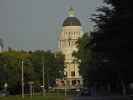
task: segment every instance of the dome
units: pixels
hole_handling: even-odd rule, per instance
[[[75,13],[76,14],[74,9],[71,7],[70,8],[68,11],[68,13],[69,17],[66,18],[63,23],[63,26],[81,26],[81,24],[79,20],[77,20],[79,19],[75,17]]]
[[[79,20],[75,17],[67,17],[63,23],[63,26],[81,26],[81,24]]]

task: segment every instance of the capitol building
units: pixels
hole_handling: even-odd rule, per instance
[[[79,75],[79,71],[78,62],[75,61],[74,59],[75,59],[72,55],[73,52],[78,50],[76,45],[76,41],[83,35],[82,29],[82,25],[80,21],[76,16],[75,10],[71,7],[68,11],[68,16],[64,21],[62,25],[62,32],[60,32],[59,36],[58,45],[59,51],[61,51],[65,56],[65,66],[64,70],[65,80],[67,81],[67,85],[72,88],[73,86],[73,88],[77,86],[81,86],[83,84],[82,82],[82,78],[80,74]]]

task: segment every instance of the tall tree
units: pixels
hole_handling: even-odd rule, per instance
[[[8,83],[8,90],[13,94],[21,93],[21,84],[22,62],[23,60],[24,74],[25,92],[29,92],[29,82],[32,81],[34,82],[35,90],[38,89],[40,90],[40,85],[41,87],[43,80],[42,82],[43,65],[44,67],[44,71],[45,87],[48,89],[49,86],[54,86],[56,78],[60,78],[63,76],[64,64],[64,57],[61,53],[57,53],[55,57],[55,53],[53,53],[50,51],[40,51],[40,50],[32,52],[21,51],[17,51],[11,50],[9,51],[8,51],[0,53],[0,89],[3,89],[4,87],[4,83]]]
[[[133,10],[132,1],[130,0],[104,0],[105,5],[102,7],[98,9],[98,11],[99,13],[94,16],[96,17],[92,19],[96,24],[96,29],[92,34],[93,39],[92,42],[93,50],[95,54],[94,60],[95,59],[96,61],[95,65],[98,67],[103,68],[104,68],[105,72],[107,72],[111,74],[107,74],[105,73],[104,76],[106,75],[107,79],[106,77],[107,81],[110,78],[109,82],[113,84],[113,83],[118,84],[117,87],[120,86],[124,87],[122,83],[127,84],[131,82],[133,82],[132,75],[133,68],[131,67],[132,65],[132,61],[131,57],[133,56],[132,48],[133,48],[131,43],[133,42],[132,38],[132,34],[131,34],[133,30],[132,31],[133,23]],[[105,66],[105,67],[103,66],[104,64]],[[108,5],[110,6],[105,6]]]
[[[90,48],[90,44],[89,46],[90,42],[90,38],[88,33],[86,33],[80,38],[79,39],[76,44],[77,44],[78,51],[74,51],[73,54],[73,56],[77,59],[75,60],[79,63],[80,73],[83,78],[84,82],[84,84],[88,84],[88,79],[89,73],[87,72],[91,69],[89,69],[90,67],[89,66],[92,61],[91,51]]]
[[[43,67],[44,65],[44,73],[45,85],[47,89],[49,86],[53,86],[55,85],[55,81],[57,77],[58,78],[62,75],[60,75],[64,68],[64,59],[63,55],[59,54],[59,53],[55,55],[55,54],[50,51],[41,51],[39,50],[31,53],[32,57],[32,59],[31,59],[34,70],[34,71],[36,74],[36,82],[37,80],[40,85],[42,84],[42,79]]]
[[[0,69],[2,69],[0,73],[1,74],[0,79],[1,79],[0,84],[1,82],[1,88],[3,88],[3,85],[5,82],[8,83],[8,88],[10,92],[14,94],[19,93],[20,93],[21,89],[20,91],[20,88],[18,88],[21,84],[21,65],[22,67],[21,62],[23,59],[24,63],[24,74],[25,80],[24,80],[26,84],[29,80],[31,80],[33,75],[33,71],[31,66],[32,65],[26,62],[24,62],[30,60],[30,56],[29,54],[25,52],[15,51],[10,51],[8,52],[2,52],[0,55]]]

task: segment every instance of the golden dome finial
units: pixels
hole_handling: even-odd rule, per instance
[[[68,11],[69,17],[74,17],[75,15],[75,11],[73,7],[71,5]]]

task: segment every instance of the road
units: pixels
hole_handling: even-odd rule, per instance
[[[111,96],[97,97],[89,97],[85,96],[87,97],[83,96],[85,97],[74,97],[70,100],[133,100],[133,97],[127,96]]]

